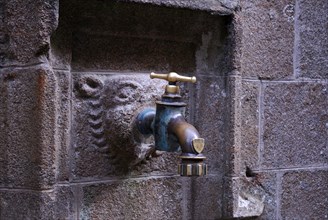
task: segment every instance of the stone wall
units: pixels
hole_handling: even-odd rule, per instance
[[[276,1],[255,1],[242,1],[241,19],[243,32],[241,66],[243,89],[241,99],[243,112],[242,117],[242,145],[243,163],[249,168],[248,176],[261,184],[267,193],[265,201],[264,213],[261,219],[328,219],[328,183],[328,87],[328,43],[327,39],[328,15],[328,2],[323,0],[315,1],[292,0]]]
[[[265,1],[260,0],[242,1],[211,0],[201,1],[160,0],[98,1],[75,0],[43,1],[5,0],[0,2],[0,201],[0,219],[213,219],[251,217],[255,219],[321,219],[328,218],[328,85],[328,12],[328,3],[324,0],[311,2],[303,0]],[[182,84],[183,96],[188,103],[187,118],[206,140],[205,153],[209,167],[209,176],[196,178],[186,178],[177,176],[178,153],[152,152],[153,139],[140,136],[132,125],[137,112],[145,107],[152,107],[163,91],[164,82],[150,80],[147,74],[152,71],[162,72],[173,71],[186,75],[197,75],[197,85]]]

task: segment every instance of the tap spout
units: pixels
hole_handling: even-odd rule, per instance
[[[195,127],[186,121],[181,107],[175,107],[165,106],[157,102],[157,110],[150,108],[146,109],[138,114],[136,122],[138,130],[143,134],[147,136],[153,134],[155,138],[155,148],[158,150],[171,151],[177,151],[180,147],[182,152],[180,156],[181,162],[178,166],[178,171],[181,176],[201,176],[207,174],[207,165],[203,162],[206,158],[202,153],[205,144],[204,139],[200,137],[199,133]]]
[[[169,138],[175,138],[178,142],[181,148],[182,153],[180,157],[181,158],[181,162],[178,167],[179,172],[181,176],[199,176],[207,174],[207,165],[202,162],[206,157],[201,153],[204,148],[204,139],[200,137],[199,133],[195,127],[187,122],[181,114],[179,114],[172,117],[168,124],[168,132]]]
[[[179,114],[173,117],[172,117],[168,125],[168,132],[169,136],[172,136],[176,138],[181,148],[182,154],[182,155],[188,155],[190,156],[199,154],[203,149],[198,149],[194,147],[195,143],[195,140],[199,140],[201,139],[199,133],[196,128],[192,125],[188,123],[182,115]]]

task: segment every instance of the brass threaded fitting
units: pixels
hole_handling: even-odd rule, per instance
[[[178,172],[180,175],[181,176],[200,176],[207,175],[207,165],[204,163],[183,163],[178,165]]]

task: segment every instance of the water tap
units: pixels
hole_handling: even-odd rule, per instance
[[[173,152],[181,150],[181,162],[178,166],[178,171],[181,176],[201,176],[207,174],[207,166],[203,161],[207,158],[202,154],[205,144],[204,139],[200,137],[199,133],[196,128],[185,120],[185,113],[186,103],[182,101],[182,98],[180,94],[180,89],[177,83],[180,82],[187,82],[196,83],[196,77],[188,77],[179,75],[174,72],[167,74],[161,74],[151,73],[150,78],[152,79],[156,78],[168,81],[168,85],[166,85],[164,94],[162,95],[161,100],[156,101],[156,109],[150,108],[145,109],[138,114],[136,122],[139,132],[145,135],[154,135],[155,141],[155,149],[162,151]]]

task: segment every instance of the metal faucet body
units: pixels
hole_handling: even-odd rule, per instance
[[[155,146],[156,150],[171,152],[179,151],[181,149],[183,155],[187,155],[198,154],[196,150],[194,150],[193,145],[193,140],[201,138],[196,128],[185,120],[185,108],[186,104],[182,102],[169,102],[165,101],[158,101],[156,104],[156,110],[152,108],[146,109],[139,114],[137,120],[137,125],[140,132],[145,135],[154,135],[155,139]]]
[[[169,129],[169,125],[171,125],[174,118],[181,116],[185,114],[185,107],[183,106],[166,105],[166,104],[161,102],[157,102],[156,105],[156,112],[154,120],[154,128],[155,146],[157,150],[172,152],[177,151],[181,148],[180,147],[178,141],[177,142],[178,137]]]
[[[179,173],[183,176],[194,176],[205,175],[207,171],[207,166],[202,161],[206,158],[201,153],[204,147],[204,139],[200,137],[199,133],[196,128],[185,120],[185,113],[186,103],[182,102],[178,86],[173,83],[168,84],[165,92],[162,96],[161,100],[156,102],[156,110],[153,108],[148,108],[139,113],[137,117],[137,127],[140,132],[145,135],[154,135],[155,141],[155,149],[162,151],[173,152],[181,150],[182,153],[180,157],[182,162],[179,166]]]

